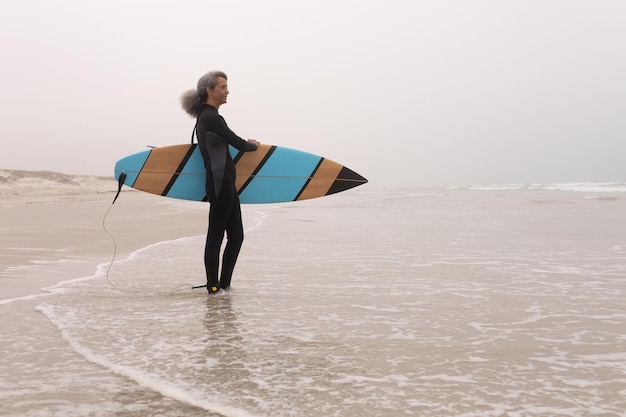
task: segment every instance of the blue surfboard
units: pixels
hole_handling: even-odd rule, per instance
[[[236,184],[241,203],[248,204],[288,202],[325,196],[352,188],[367,182],[365,178],[340,164],[326,158],[309,153],[284,147],[261,144],[255,152],[240,152],[232,147],[228,148],[234,161],[237,174]],[[122,158],[115,165],[114,177],[119,180],[121,173],[125,174],[124,185],[150,193],[173,198],[196,201],[206,201],[205,188],[206,172],[203,159],[197,144],[181,144],[148,149]]]

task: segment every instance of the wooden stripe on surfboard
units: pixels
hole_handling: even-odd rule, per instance
[[[179,167],[183,166],[188,158],[189,149],[190,145],[182,145],[180,146],[161,148],[156,148],[152,149],[136,179],[133,185],[134,188],[147,192],[155,194],[163,195],[169,185],[171,187],[170,183],[179,172]]]
[[[199,145],[195,144],[191,144],[185,156],[172,176],[168,184],[160,195],[164,196],[168,196],[167,195],[174,184],[185,167],[185,166],[191,157],[195,149]]]
[[[269,147],[259,147],[255,152],[241,152],[237,155],[236,168],[236,183],[235,183],[238,193],[241,193],[252,180],[256,174],[270,157],[276,148],[276,146],[271,146]]]
[[[313,198],[319,196],[326,195],[338,176],[343,166],[333,161],[323,158],[322,159],[298,195],[294,200],[303,200]]]

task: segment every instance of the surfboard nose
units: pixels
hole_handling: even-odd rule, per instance
[[[339,173],[337,177],[329,189],[326,195],[332,194],[347,190],[366,183],[369,181],[359,174],[344,166]]]

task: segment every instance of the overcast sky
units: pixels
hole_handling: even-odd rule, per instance
[[[175,0],[0,0],[0,169],[52,170],[72,174],[112,175],[115,161],[148,145],[160,146],[189,142],[194,121],[180,109],[178,97],[208,71],[220,68],[229,75],[230,101],[219,109],[231,128],[241,136],[324,155],[362,174],[376,187],[626,180],[626,0],[251,0],[247,1]]]

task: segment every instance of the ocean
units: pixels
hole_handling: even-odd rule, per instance
[[[625,416],[626,408],[626,182],[472,186],[420,189],[372,189],[368,186],[324,198],[295,203],[243,206],[246,237],[230,290],[209,297],[204,289],[190,289],[204,283],[202,234],[152,244],[112,263],[95,264],[93,276],[71,276],[42,295],[1,301],[0,416],[454,416]],[[174,202],[190,211],[207,207]]]

